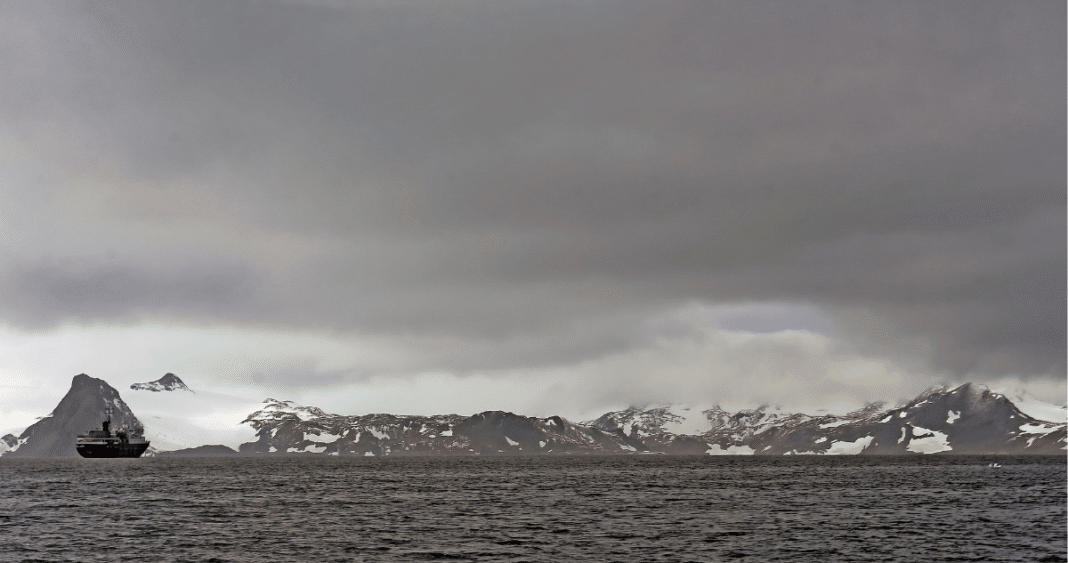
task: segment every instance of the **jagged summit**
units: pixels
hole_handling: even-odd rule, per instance
[[[134,383],[129,387],[133,390],[143,390],[155,392],[182,390],[193,392],[179,377],[172,373],[168,373],[156,381],[144,383]]]

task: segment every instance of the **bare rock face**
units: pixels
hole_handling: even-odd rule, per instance
[[[12,448],[18,445],[18,438],[11,434],[5,434],[0,440],[0,455],[6,452]]]
[[[154,457],[222,457],[238,455],[238,452],[224,445],[206,445],[196,447],[164,452],[157,452]]]
[[[142,424],[123,401],[116,390],[103,380],[80,374],[73,378],[71,388],[51,413],[26,429],[18,438],[16,443],[3,453],[3,457],[24,458],[79,458],[75,445],[76,436],[92,428],[99,428],[105,415],[105,409],[111,408],[112,428],[143,428]]]
[[[183,390],[193,392],[180,378],[172,373],[168,373],[156,381],[144,383],[134,383],[129,387],[133,390],[141,390],[157,392]]]

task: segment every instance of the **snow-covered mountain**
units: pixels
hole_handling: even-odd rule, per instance
[[[976,384],[966,384],[954,389],[933,388],[903,406],[888,409],[878,402],[848,414],[816,416],[785,412],[767,407],[730,413],[716,407],[700,411],[669,407],[635,408],[607,413],[589,424],[605,431],[619,431],[642,442],[650,450],[671,453],[750,453],[776,455],[807,454],[889,454],[950,452],[959,453],[1063,453],[1066,445],[1066,423],[1039,420],[1019,410],[1005,396]],[[696,433],[679,431],[683,427],[701,429]]]
[[[970,383],[953,389],[935,387],[903,405],[889,407],[879,402],[842,415],[794,413],[767,406],[730,412],[719,407],[663,406],[609,412],[590,422],[577,423],[555,416],[540,418],[493,410],[469,416],[455,415],[422,416],[385,414],[343,415],[327,413],[318,408],[270,398],[261,403],[251,399],[248,390],[218,390],[193,393],[171,384],[171,393],[135,385],[125,403],[107,383],[83,374],[75,377],[70,391],[53,412],[16,437],[10,434],[0,439],[0,455],[28,457],[75,457],[74,436],[97,425],[105,407],[112,406],[117,425],[143,424],[145,435],[152,443],[150,454],[210,455],[319,454],[355,456],[456,455],[624,454],[635,453],[799,455],[964,453],[1065,454],[1067,425],[1056,408],[1028,399],[1029,408],[1042,407],[1043,419],[1019,409],[1007,396]],[[161,387],[174,382],[160,379]]]
[[[92,428],[99,428],[105,415],[105,409],[111,408],[112,428],[143,428],[142,424],[116,390],[103,380],[80,374],[73,378],[71,388],[52,412],[24,430],[12,444],[12,434],[0,439],[6,447],[3,457],[35,457],[58,458],[79,457],[74,444],[77,436]]]
[[[246,392],[227,393],[216,390],[194,390],[171,373],[158,380],[147,384],[133,384],[125,399],[139,415],[145,426],[145,436],[152,444],[147,455],[178,450],[184,450],[207,445],[220,445],[235,450],[242,444],[256,439],[254,429],[243,421],[251,410],[257,408],[260,403],[258,399],[249,399]]]
[[[240,446],[241,453],[315,453],[370,456],[399,455],[512,455],[578,453],[613,453],[637,450],[626,437],[587,426],[573,424],[559,417],[541,418],[527,417],[499,411],[490,411],[467,417],[458,415],[414,416],[375,414],[348,416],[325,413],[318,408],[300,406],[288,401],[268,399],[264,407],[248,416],[245,421],[257,430],[257,440]]]
[[[142,390],[155,392],[172,391],[179,390],[193,392],[179,377],[172,373],[168,373],[156,381],[144,383],[134,383],[129,387],[133,390]]]

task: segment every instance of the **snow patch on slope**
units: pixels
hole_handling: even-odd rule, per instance
[[[302,438],[306,441],[321,443],[330,444],[341,438],[342,436],[328,433],[313,434],[305,431]]]
[[[874,438],[873,436],[864,436],[852,442],[837,441],[832,442],[830,447],[825,454],[829,455],[854,455],[859,454],[867,447],[868,447]]]
[[[1063,424],[1068,422],[1068,407],[1056,405],[1042,401],[1028,395],[1020,397],[1015,397],[1010,400],[1020,411],[1038,420]]]
[[[910,452],[928,454],[953,450],[948,441],[948,437],[946,434],[916,426],[913,426],[913,438],[905,449]]]
[[[732,445],[725,449],[724,449],[717,444],[712,444],[706,452],[707,455],[751,455],[755,453],[755,450],[748,446],[741,445],[741,446]]]
[[[712,430],[713,426],[709,419],[700,408],[687,406],[675,406],[670,409],[670,413],[678,417],[664,422],[662,425],[662,430],[678,435],[700,435]]]

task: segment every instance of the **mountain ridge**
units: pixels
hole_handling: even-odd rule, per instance
[[[1020,411],[1009,398],[982,385],[969,383],[955,388],[933,387],[907,402],[888,408],[885,403],[872,403],[843,415],[794,413],[769,405],[731,412],[716,406],[704,409],[680,406],[631,407],[606,413],[592,421],[573,422],[559,416],[531,417],[503,411],[486,411],[469,416],[455,414],[426,416],[385,414],[341,415],[287,401],[269,398],[239,423],[252,439],[226,448],[216,441],[152,449],[147,455],[233,455],[312,454],[348,456],[475,455],[675,454],[834,455],[852,454],[901,455],[947,453],[970,454],[1063,454],[1066,449],[1066,424],[1040,420]],[[0,439],[0,455],[19,457],[74,457],[73,436],[97,424],[105,407],[115,408],[120,424],[142,424],[107,382],[80,374],[53,413],[25,430],[17,439],[11,434]],[[154,425],[177,423],[152,416],[145,434],[152,434]],[[198,396],[190,395],[175,405],[187,406]]]

